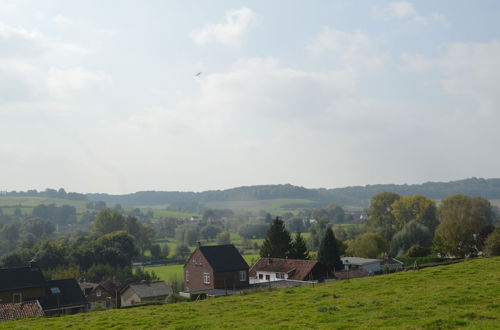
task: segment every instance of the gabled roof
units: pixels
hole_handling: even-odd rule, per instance
[[[160,296],[164,296],[172,294],[173,292],[172,288],[163,281],[158,281],[154,282],[149,282],[134,284],[130,284],[121,291],[123,292],[130,288],[132,290],[142,299],[146,298],[150,298]]]
[[[290,280],[308,280],[308,276],[315,266],[319,264],[317,261],[309,260],[286,259],[276,258],[260,258],[252,267],[249,273],[249,277],[256,277],[258,271],[268,272],[287,273]]]
[[[14,303],[0,304],[0,321],[5,321],[18,319],[32,317],[40,317],[44,316],[42,308],[37,300],[33,300],[35,301],[30,301],[18,303]]]
[[[85,305],[88,303],[80,287],[75,279],[64,279],[58,280],[47,281],[46,285],[47,291],[45,297],[40,299],[40,302],[44,310],[53,309],[63,307],[78,306]]]
[[[372,259],[356,257],[342,257],[341,259],[343,263],[344,264],[348,264],[359,265],[359,266],[371,264],[376,263],[381,263],[382,261],[382,259]]]
[[[403,265],[403,262],[392,257],[386,257],[388,258],[384,258],[383,263],[389,265]]]
[[[215,272],[220,272],[241,270],[245,270],[250,268],[239,252],[233,244],[229,244],[227,245],[203,246],[198,247],[199,250],[203,255],[214,271]]]
[[[0,291],[14,290],[17,289],[45,287],[45,279],[42,274],[40,270],[36,268],[24,267],[18,268],[8,268],[0,269]]]

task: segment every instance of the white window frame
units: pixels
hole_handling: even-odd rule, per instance
[[[101,297],[102,293],[102,291],[100,290],[96,290],[96,295],[97,297]]]
[[[283,273],[276,273],[276,278],[279,279],[285,279],[285,274]]]
[[[189,282],[189,270],[186,270],[185,273],[185,278],[186,282]]]
[[[242,271],[238,272],[240,273],[240,281],[243,282],[247,280],[246,271]]]
[[[210,273],[208,273],[204,272],[203,275],[203,283],[206,284],[210,284]]]

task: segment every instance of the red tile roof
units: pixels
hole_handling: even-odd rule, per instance
[[[272,272],[287,273],[290,280],[299,280],[301,281],[308,280],[308,275],[318,263],[317,261],[307,260],[286,259],[276,258],[260,258],[251,268],[249,272],[249,277],[256,277],[257,271]]]
[[[14,320],[16,319],[32,317],[40,317],[44,316],[42,308],[37,300],[33,300],[35,301],[30,301],[18,303],[14,303],[0,304],[0,321]]]

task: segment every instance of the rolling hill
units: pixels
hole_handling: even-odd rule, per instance
[[[258,329],[360,328],[427,329],[470,328],[493,329],[500,325],[500,257],[470,260],[455,264],[387,275],[333,282],[312,286],[274,291],[267,291],[240,296],[227,297],[194,302],[106,311],[53,318],[28,319],[1,323],[2,328],[10,329],[115,328],[151,329],[239,328]]]

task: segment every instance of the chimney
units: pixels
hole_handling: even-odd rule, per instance
[[[197,241],[197,244],[198,248],[201,247],[201,242],[199,241]]]

